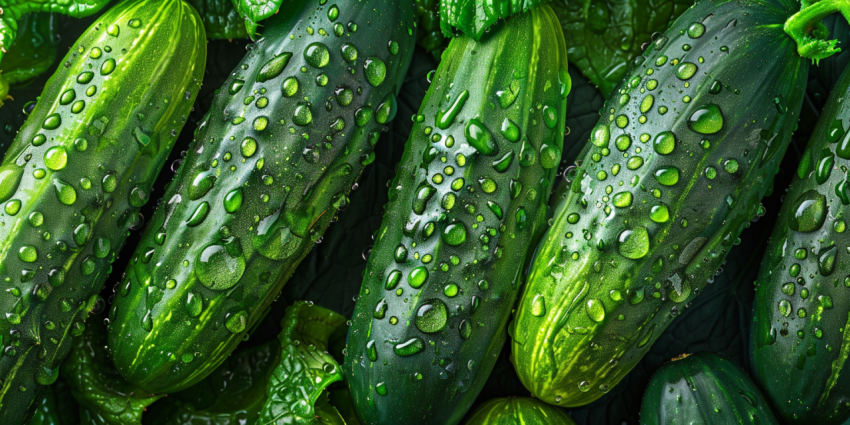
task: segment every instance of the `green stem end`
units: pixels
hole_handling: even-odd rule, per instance
[[[803,2],[803,8],[787,20],[784,26],[785,31],[798,45],[798,54],[817,63],[821,60],[841,51],[837,46],[838,40],[827,40],[830,31],[820,22],[823,18],[834,13],[840,13],[850,22],[850,0],[822,0],[812,3],[811,0]]]

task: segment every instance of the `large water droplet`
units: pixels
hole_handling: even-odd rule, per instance
[[[58,179],[53,179],[55,194],[57,198],[62,204],[67,205],[73,205],[77,198],[77,194],[75,189],[69,184],[63,181]]]
[[[546,312],[545,297],[541,294],[536,294],[532,301],[531,310],[531,315],[538,317],[544,316]]]
[[[307,63],[317,68],[321,68],[327,65],[330,59],[329,51],[326,45],[319,42],[314,42],[307,46],[307,47],[304,51],[304,58]]]
[[[647,229],[644,227],[635,227],[637,228],[623,230],[619,235],[618,239],[619,243],[619,250],[620,254],[629,259],[639,259],[644,257],[649,251],[649,237]]]
[[[225,246],[218,244],[210,244],[200,251],[196,258],[195,273],[201,283],[208,288],[215,290],[222,290],[231,288],[238,282],[245,270],[245,261],[242,255],[231,255]]]
[[[498,147],[494,141],[491,134],[481,121],[476,118],[472,118],[467,123],[465,130],[465,134],[467,143],[483,155],[491,156],[498,153]]]
[[[675,135],[669,131],[665,131],[658,134],[655,138],[653,142],[653,146],[655,151],[660,154],[665,155],[672,153],[675,147]]]
[[[203,196],[212,189],[216,181],[215,169],[204,172],[198,173],[193,180],[188,189],[188,198],[195,201]]]
[[[714,104],[700,105],[691,115],[688,120],[688,127],[695,132],[702,134],[713,134],[718,132],[722,129],[724,122],[723,116],[718,105]]]
[[[247,326],[248,320],[248,313],[244,310],[240,310],[236,312],[228,313],[225,318],[225,327],[233,333],[239,333],[245,330]]]
[[[813,189],[804,193],[796,200],[794,212],[789,218],[789,226],[792,230],[800,232],[812,232],[821,228],[827,216],[827,208],[825,196]]]
[[[376,57],[368,57],[364,63],[364,72],[367,80],[372,86],[377,87],[383,83],[387,72],[385,63],[380,59]]]
[[[394,351],[396,355],[403,357],[411,356],[417,354],[421,352],[425,349],[425,344],[422,339],[418,338],[412,338],[402,343],[398,344],[394,346]]]
[[[696,72],[697,72],[698,68],[696,64],[688,62],[683,62],[677,67],[675,74],[679,79],[683,80],[687,80],[693,77]]]
[[[447,225],[442,235],[442,240],[448,244],[454,246],[460,245],[466,241],[467,232],[465,226],[462,222],[458,222]]]
[[[589,299],[585,306],[585,310],[588,316],[592,321],[597,322],[602,322],[605,318],[605,311],[603,303],[599,300]]]
[[[435,333],[441,331],[446,327],[448,317],[446,305],[440,299],[432,299],[425,302],[418,308],[415,319],[415,324],[418,329],[425,333]]]
[[[289,62],[292,56],[292,54],[288,52],[284,52],[268,61],[260,70],[258,73],[256,81],[261,83],[277,77],[281,74]]]
[[[465,90],[459,94],[451,106],[446,111],[440,110],[437,112],[436,123],[437,127],[444,130],[448,128],[454,121],[456,117],[462,109],[469,97],[469,90]]]
[[[9,163],[0,167],[0,202],[4,202],[11,198],[17,190],[24,170],[13,163]]]
[[[674,167],[661,167],[655,171],[655,176],[656,180],[661,184],[665,186],[670,186],[674,185],[678,182],[679,178],[679,170]]]

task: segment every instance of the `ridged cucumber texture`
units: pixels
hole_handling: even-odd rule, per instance
[[[35,108],[7,152],[0,169],[0,277],[5,285],[0,297],[2,348],[0,359],[0,424],[19,424],[42,386],[55,381],[60,363],[69,351],[71,336],[81,334],[91,301],[98,294],[131,227],[139,221],[139,209],[148,200],[149,190],[180,132],[200,87],[206,59],[206,41],[202,22],[192,7],[180,0],[127,0],[105,13],[81,36],[47,84]]]
[[[850,245],[846,209],[850,202],[850,185],[846,173],[850,152],[850,106],[847,101],[850,90],[850,72],[845,71],[835,86],[814,130],[794,180],[787,193],[757,280],[751,343],[752,364],[757,379],[784,422],[799,424],[840,424],[850,417],[850,377],[845,370],[850,344],[850,261],[846,247]]]
[[[606,103],[576,177],[534,259],[512,326],[512,358],[520,379],[537,398],[565,407],[581,406],[601,397],[633,368],[668,324],[714,277],[740,233],[759,212],[761,198],[769,190],[798,119],[809,66],[796,52],[796,43],[782,31],[784,22],[800,5],[788,0],[701,1],[687,11],[647,48],[613,98]]]
[[[462,418],[484,385],[507,336],[506,325],[521,283],[521,272],[532,247],[546,227],[547,204],[561,154],[565,124],[566,98],[571,86],[567,66],[566,49],[557,19],[549,6],[544,6],[510,18],[481,43],[462,35],[451,40],[417,115],[398,172],[390,188],[388,205],[368,263],[354,312],[345,362],[343,367],[360,419],[367,424],[457,424]]]
[[[653,376],[644,395],[640,412],[640,425],[676,425],[680,424],[703,425],[719,424],[724,425],[743,424],[756,425],[779,425],[769,404],[759,389],[741,368],[725,358],[711,352],[702,352],[692,355],[684,355],[676,358],[659,369]]]
[[[127,269],[111,312],[110,343],[118,370],[130,381],[154,393],[178,391],[202,379],[222,362],[262,316],[299,263],[348,201],[347,195],[363,168],[374,159],[374,146],[382,129],[396,115],[396,96],[415,46],[413,3],[390,0],[364,0],[333,4],[318,0],[288,2],[288,13],[279,13],[265,23],[263,38],[254,44],[218,94],[207,116],[199,126],[192,147],[145,231]]]
[[[509,397],[489,400],[478,407],[463,424],[465,425],[575,425],[575,421],[562,409],[530,397]]]

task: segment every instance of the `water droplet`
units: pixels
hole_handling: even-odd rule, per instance
[[[472,118],[467,123],[465,130],[465,134],[467,143],[483,155],[491,156],[498,154],[498,147],[494,141],[491,134],[481,121],[476,118]]]
[[[415,268],[409,273],[408,280],[409,285],[415,289],[421,287],[425,282],[428,278],[428,272],[426,268],[421,266]]]
[[[657,181],[661,184],[665,186],[670,186],[674,185],[678,182],[679,178],[679,170],[674,167],[660,167],[654,174]]]
[[[194,178],[187,191],[189,199],[196,200],[204,196],[208,192],[210,191],[215,184],[216,180],[215,170],[213,169],[208,171],[199,173]]]
[[[531,315],[538,317],[544,316],[546,312],[545,297],[541,294],[536,294],[532,301],[531,310]]]
[[[46,130],[52,130],[58,128],[61,124],[61,116],[57,113],[53,113],[55,114],[50,115],[45,119],[43,123],[42,128]]]
[[[604,306],[601,301],[592,299],[587,301],[585,306],[585,310],[588,316],[592,321],[597,322],[602,322],[605,317],[605,311]]]
[[[615,194],[613,198],[613,202],[614,206],[620,208],[624,208],[629,207],[632,203],[633,197],[630,192],[620,192]]]
[[[649,251],[649,237],[647,229],[644,227],[637,227],[634,229],[628,229],[624,230],[620,233],[618,238],[619,244],[619,250],[620,254],[629,259],[639,259],[644,257]]]
[[[415,325],[422,333],[434,333],[442,331],[446,326],[448,318],[447,308],[441,300],[437,299],[432,299],[425,302],[418,308],[415,319]]]
[[[242,204],[243,198],[243,193],[241,188],[236,188],[227,193],[224,198],[223,204],[225,209],[227,213],[233,214],[239,210]]]
[[[701,134],[713,134],[718,132],[723,128],[724,120],[720,108],[715,104],[700,105],[691,115],[688,120],[688,126],[691,130]]]
[[[420,338],[416,337],[394,346],[394,351],[396,355],[403,357],[411,356],[417,354],[421,352],[425,349],[425,344]]]
[[[53,179],[55,194],[57,198],[62,204],[67,205],[73,205],[77,198],[77,194],[75,189],[69,184],[63,181],[58,179]],[[0,186],[2,186],[1,182]]]
[[[452,124],[463,107],[469,98],[469,94],[468,90],[465,90],[459,94],[451,106],[446,111],[438,110],[436,120],[436,126],[441,129],[446,130]]]
[[[283,81],[282,86],[282,92],[284,96],[288,98],[293,96],[297,93],[299,86],[298,80],[294,77],[288,77]]]
[[[683,80],[687,80],[693,77],[695,73],[696,73],[698,69],[697,65],[689,62],[682,62],[677,68],[675,74],[679,79]]]
[[[591,134],[591,142],[596,146],[601,148],[605,148],[608,146],[610,135],[610,133],[607,125],[602,124],[598,124],[593,130]]]
[[[650,211],[650,219],[655,222],[659,223],[663,223],[669,221],[669,210],[667,206],[663,203],[659,203],[659,204],[652,207]]]
[[[239,333],[245,330],[247,326],[248,320],[248,313],[244,310],[240,310],[234,313],[228,313],[225,318],[225,327],[233,333]]]
[[[307,46],[307,47],[304,51],[304,60],[310,65],[317,68],[321,68],[327,65],[330,59],[330,55],[327,46],[319,42],[314,42]]]
[[[689,38],[695,39],[701,37],[705,33],[706,27],[701,23],[695,22],[690,25],[687,31]]]
[[[471,337],[472,330],[472,326],[469,320],[465,319],[461,321],[458,327],[459,333],[462,339],[467,340]]]
[[[789,226],[792,230],[800,232],[812,232],[821,228],[826,218],[827,213],[826,198],[815,190],[809,190],[801,195],[796,201],[796,207],[793,215],[789,217]]]
[[[38,257],[37,251],[35,247],[31,245],[24,245],[19,249],[18,254],[18,258],[22,261],[29,263],[35,262]]]
[[[789,301],[785,300],[781,300],[778,304],[778,311],[785,317],[789,317],[791,313],[792,309],[792,308]]]
[[[295,124],[299,126],[306,126],[312,122],[312,112],[309,106],[305,104],[299,104],[295,109],[292,119]]]
[[[511,142],[515,142],[519,140],[520,134],[520,130],[518,126],[512,121],[506,117],[503,121],[500,128],[501,133],[507,140]]]
[[[462,222],[456,222],[458,223],[449,224],[445,229],[442,235],[442,240],[448,244],[452,246],[456,246],[461,244],[465,242],[467,233],[465,226]]]
[[[658,134],[655,138],[653,142],[653,146],[655,151],[660,154],[665,155],[672,153],[675,147],[675,136],[671,131],[665,131]]]
[[[241,254],[232,256],[224,246],[217,244],[211,244],[200,251],[196,259],[195,273],[201,283],[208,288],[215,290],[222,290],[231,288],[238,282],[245,270],[245,261]]]
[[[376,57],[368,57],[364,63],[364,72],[368,82],[374,87],[380,86],[384,81],[387,72],[385,63],[380,59]]]
[[[255,81],[262,83],[275,78],[281,74],[288,64],[292,56],[292,53],[284,52],[268,61],[260,70]]]

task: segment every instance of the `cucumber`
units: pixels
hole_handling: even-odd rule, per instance
[[[537,252],[511,326],[512,359],[520,379],[535,397],[558,406],[577,407],[594,401],[611,389],[636,365],[669,323],[714,277],[739,234],[759,212],[760,200],[769,189],[799,116],[809,64],[798,55],[796,42],[782,31],[785,22],[800,6],[791,0],[768,0],[759,2],[703,1],[690,8],[647,48],[613,98],[605,104],[577,174]]]
[[[845,208],[850,202],[845,168],[850,144],[850,107],[843,101],[850,93],[850,72],[845,70],[832,92],[814,130],[793,182],[788,190],[759,273],[753,310],[754,314],[750,345],[754,375],[784,422],[800,424],[840,424],[850,417],[850,379],[845,371],[848,346],[850,305],[847,293],[850,289],[850,259],[844,249],[850,242],[846,228],[847,218]]]
[[[721,356],[707,351],[690,355],[685,354],[673,359],[654,374],[643,397],[640,413],[640,425],[663,425],[686,424],[700,425],[727,424],[779,425],[772,411],[769,404],[759,389],[740,367]]]
[[[127,0],[107,11],[81,36],[47,84],[35,108],[9,148],[0,168],[0,202],[4,206],[0,220],[0,277],[7,287],[0,295],[0,309],[6,318],[0,322],[3,352],[0,362],[0,424],[20,424],[43,386],[52,383],[58,375],[58,367],[70,348],[71,337],[82,333],[92,298],[98,294],[129,231],[140,220],[138,210],[147,201],[150,187],[174,144],[200,87],[206,55],[204,30],[198,14],[187,4],[179,0]]]
[[[230,0],[187,0],[199,13],[203,18],[207,37],[211,39],[242,39],[248,37],[243,19],[239,15]]]
[[[518,424],[529,425],[575,425],[575,421],[562,409],[529,397],[508,397],[492,399],[482,404],[472,412],[463,425],[514,425]]]
[[[457,424],[462,418],[484,385],[506,338],[505,328],[520,285],[520,272],[536,239],[546,226],[546,206],[561,156],[565,120],[566,98],[570,88],[565,44],[556,17],[548,6],[542,6],[511,18],[481,43],[463,35],[452,39],[416,117],[399,169],[390,188],[388,205],[365,271],[365,276],[356,304],[343,368],[360,419],[366,424]]]
[[[396,111],[396,93],[409,64],[415,42],[413,3],[378,0],[327,4],[322,0],[302,0],[265,22],[264,38],[255,44],[215,98],[210,112],[198,127],[195,141],[148,225],[122,279],[110,316],[110,343],[118,370],[130,381],[153,393],[173,392],[193,385],[218,367],[266,311],[303,257],[307,254],[348,200],[347,195],[365,165],[374,159],[373,145]]]

